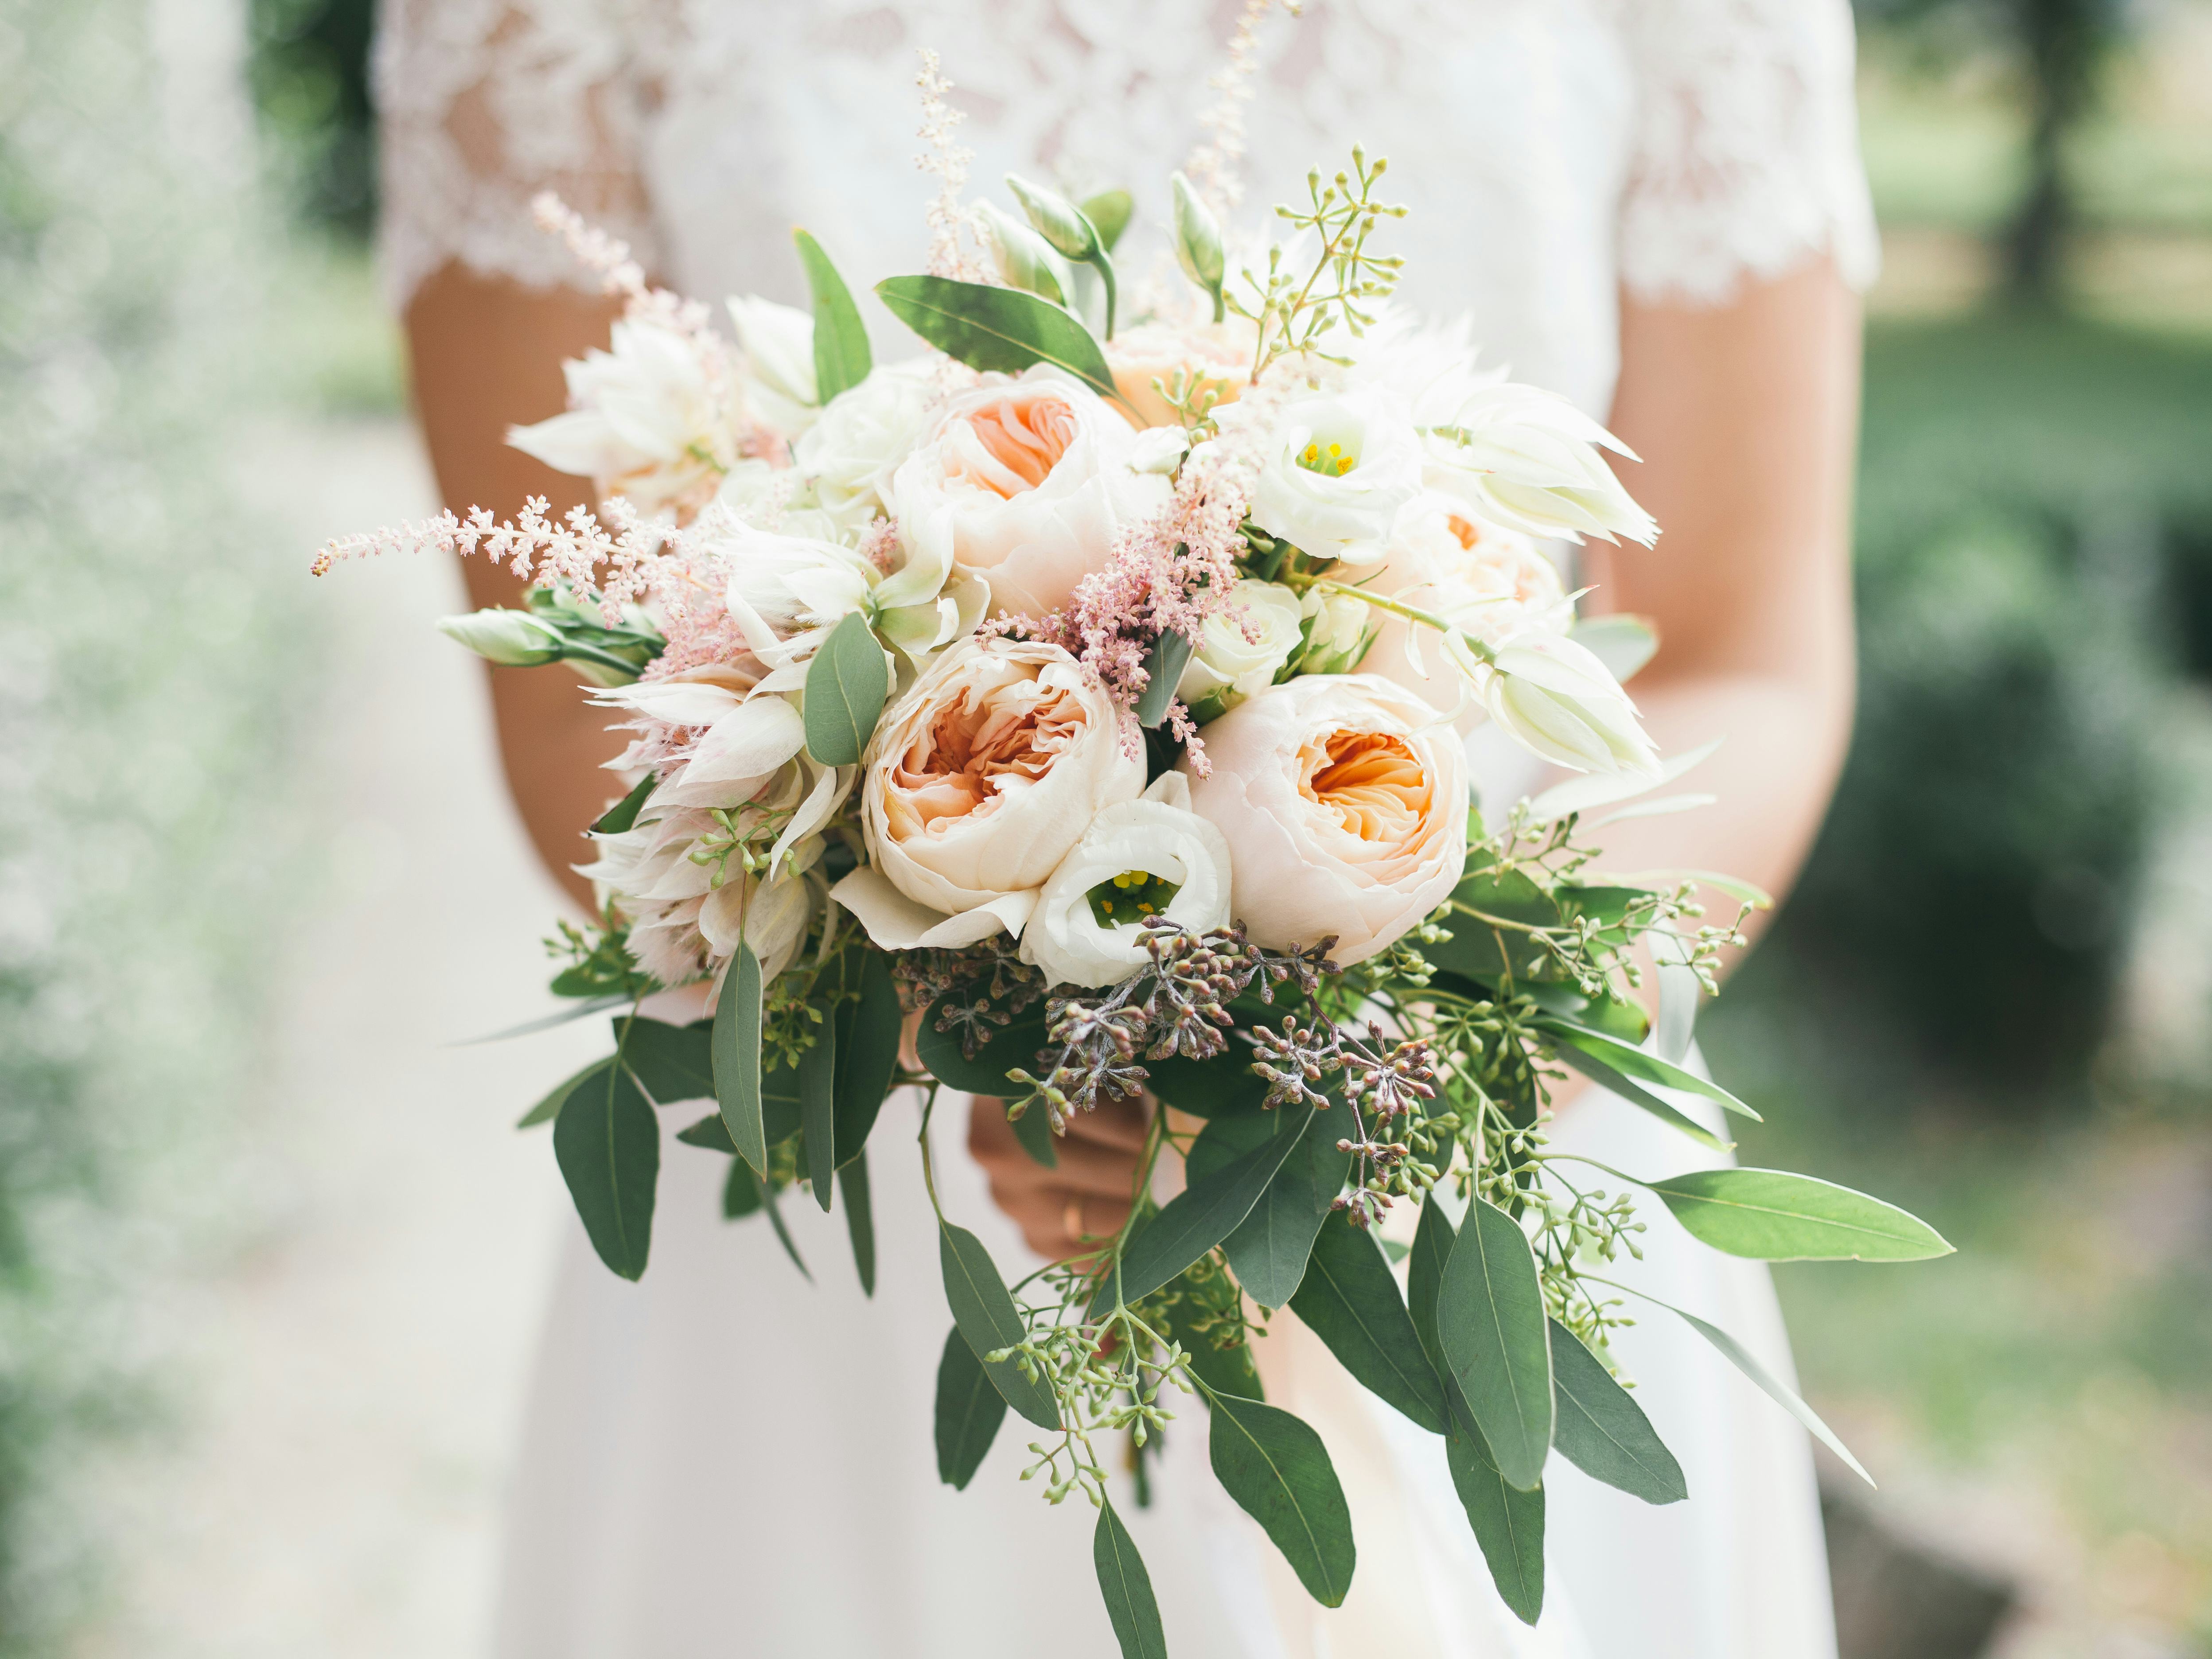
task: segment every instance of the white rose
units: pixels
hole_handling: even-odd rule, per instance
[[[1138,798],[1146,786],[1141,747],[1127,740],[1110,696],[1061,647],[1041,642],[970,638],[945,651],[881,720],[865,760],[860,810],[872,865],[852,873],[832,891],[884,949],[971,943],[1001,929],[1019,935],[1045,882],[1103,808]]]
[[[789,437],[802,434],[816,418],[819,399],[813,355],[813,325],[811,313],[754,296],[732,296],[726,302],[749,371],[746,395],[756,413],[770,426]]]
[[[1043,969],[1052,982],[1097,988],[1122,981],[1146,963],[1144,922],[1149,915],[1162,914],[1197,934],[1226,925],[1231,916],[1231,868],[1230,850],[1218,829],[1190,811],[1187,780],[1173,772],[1163,775],[1140,799],[1111,805],[1097,815],[1045,884],[1022,939],[1022,958]]]
[[[1231,590],[1226,605],[1203,624],[1199,647],[1185,667],[1176,693],[1188,708],[1208,708],[1207,720],[1270,684],[1301,642],[1302,607],[1299,597],[1285,586],[1243,578]]]
[[[612,324],[610,350],[592,349],[562,364],[570,407],[567,412],[530,426],[509,428],[507,442],[561,472],[592,478],[599,498],[623,495],[647,514],[672,509],[684,514],[712,496],[720,471],[714,458],[726,452],[727,435],[720,431],[706,371],[690,338],[654,323],[625,319]]]
[[[1502,381],[1483,387],[1424,428],[1429,480],[1434,487],[1460,497],[1486,520],[1537,537],[1560,536],[1580,543],[1585,532],[1611,541],[1620,536],[1649,545],[1658,534],[1656,523],[1632,499],[1599,452],[1601,446],[1634,460],[1633,453],[1568,400],[1546,390]]]
[[[1421,488],[1422,455],[1419,440],[1401,399],[1385,389],[1370,387],[1338,397],[1314,396],[1291,404],[1276,416],[1277,428],[1251,497],[1249,516],[1260,528],[1318,558],[1368,564],[1380,560],[1396,515]]]
[[[1081,578],[1106,566],[1119,532],[1164,507],[1171,492],[1164,477],[1133,472],[1128,463],[1136,435],[1127,423],[1090,389],[1056,371],[1033,368],[1019,380],[979,387],[954,398],[919,451],[896,469],[892,488],[895,514],[903,522],[949,510],[957,567],[988,580],[993,609],[1039,617],[1067,605]]]
[[[1494,647],[1526,634],[1564,635],[1575,620],[1558,569],[1528,536],[1481,521],[1456,499],[1431,493],[1402,514],[1383,567],[1362,588],[1435,614]],[[1468,729],[1480,721],[1483,706],[1437,630],[1376,610],[1380,630],[1373,647],[1358,665],[1362,672],[1392,679]]]
[[[931,370],[926,361],[876,368],[862,382],[834,398],[794,446],[793,459],[800,475],[811,484],[818,505],[848,532],[860,528],[879,514],[890,514],[890,482],[896,467],[917,447],[927,417],[931,396]]]
[[[1310,945],[1334,935],[1333,959],[1348,964],[1377,954],[1419,923],[1449,895],[1463,873],[1469,792],[1462,744],[1426,704],[1386,680],[1357,675],[1301,677],[1261,691],[1206,728],[1204,737],[1210,775],[1191,781],[1192,809],[1218,827],[1233,851],[1233,914],[1257,944],[1277,949]]]

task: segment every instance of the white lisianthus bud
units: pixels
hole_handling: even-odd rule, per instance
[[[1565,637],[1533,637],[1498,648],[1484,681],[1484,698],[1492,719],[1531,750],[1557,763],[1585,772],[1646,773],[1657,768],[1656,748],[1642,729],[1633,704],[1601,662],[1585,647]]]
[[[1152,427],[1142,430],[1129,447],[1126,465],[1134,473],[1172,475],[1189,450],[1189,434],[1179,426]]]
[[[1279,671],[1301,645],[1302,606],[1297,594],[1279,584],[1246,579],[1237,581],[1224,608],[1207,618],[1201,629],[1200,645],[1179,681],[1176,695],[1203,724],[1273,683]]]
[[[1305,594],[1301,612],[1306,620],[1306,640],[1298,664],[1299,674],[1339,674],[1350,672],[1359,666],[1379,631],[1379,612],[1352,595],[1313,590]]]
[[[1038,235],[1066,260],[1089,261],[1098,255],[1102,248],[1095,227],[1076,205],[1055,191],[1031,184],[1010,173],[1004,182],[1023,208]]]
[[[1226,925],[1231,916],[1231,865],[1230,847],[1217,827],[1190,811],[1188,784],[1182,774],[1170,772],[1158,779],[1139,799],[1108,806],[1093,818],[1079,841],[1045,883],[1021,941],[1022,959],[1042,969],[1052,983],[1097,988],[1123,980],[1145,965],[1144,921],[1160,914],[1198,934]]]
[[[1036,295],[1064,306],[1071,283],[1063,280],[1064,262],[1042,235],[986,200],[976,204],[977,211],[989,235],[999,274],[1008,285]]]
[[[1189,279],[1213,299],[1215,322],[1222,320],[1225,256],[1220,225],[1182,171],[1171,174],[1175,252],[1178,264]]]
[[[498,666],[538,665],[560,659],[562,644],[560,635],[524,611],[502,608],[489,608],[466,614],[440,618],[436,624],[439,630]]]

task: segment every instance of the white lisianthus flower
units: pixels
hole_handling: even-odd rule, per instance
[[[944,652],[880,722],[863,763],[860,811],[871,864],[840,881],[832,896],[858,915],[878,945],[889,949],[970,943],[1001,930],[1020,935],[1043,884],[1103,809],[1138,798],[1146,785],[1141,748],[1125,742],[1121,714],[1106,690],[1062,647],[1042,642],[969,638]]]
[[[1139,799],[1109,806],[1098,814],[1044,885],[1022,939],[1021,957],[1043,969],[1052,983],[1097,988],[1123,980],[1147,962],[1143,922],[1151,915],[1164,915],[1197,935],[1227,924],[1231,915],[1231,866],[1230,848],[1218,829],[1190,811],[1188,783],[1182,774],[1165,773]]]
[[[956,566],[988,581],[994,609],[1039,617],[1067,605],[1081,578],[1106,566],[1120,531],[1165,507],[1170,490],[1164,477],[1133,472],[1128,463],[1136,434],[1124,420],[1089,388],[1055,370],[1036,367],[1018,380],[975,388],[952,399],[919,450],[897,468],[892,484],[893,511],[902,525],[940,512],[948,513]]]
[[[1430,484],[1467,502],[1480,518],[1535,537],[1564,537],[1579,543],[1586,533],[1611,541],[1621,537],[1649,545],[1657,537],[1657,525],[1631,496],[1599,453],[1601,447],[1637,459],[1620,441],[1562,396],[1526,385],[1503,381],[1480,388],[1423,430]]]
[[[567,412],[529,426],[509,428],[507,442],[561,472],[590,477],[600,499],[622,495],[645,514],[694,509],[714,494],[728,439],[720,431],[706,370],[691,340],[674,331],[647,321],[624,319],[612,325],[610,350],[592,349],[563,363],[570,408]]]
[[[1422,457],[1419,441],[1401,399],[1379,387],[1310,398],[1292,402],[1274,418],[1277,432],[1251,495],[1249,516],[1261,529],[1316,556],[1359,564],[1380,562],[1397,514],[1421,488]]]
[[[1191,779],[1191,809],[1218,828],[1233,851],[1233,914],[1255,942],[1273,950],[1310,945],[1334,936],[1333,958],[1347,965],[1379,953],[1419,923],[1449,894],[1463,872],[1469,788],[1462,744],[1425,703],[1389,682],[1368,675],[1302,676],[1260,692],[1206,728],[1209,776]]]
[[[1655,746],[1642,729],[1632,702],[1596,656],[1569,638],[1538,636],[1510,642],[1498,649],[1483,679],[1483,696],[1491,717],[1532,751],[1557,763],[1589,772],[1645,773],[1658,767]]]
[[[1184,669],[1176,694],[1202,723],[1273,683],[1280,668],[1301,646],[1302,605],[1298,595],[1279,584],[1241,578],[1231,590],[1225,605],[1203,623],[1199,646]]]
[[[1493,646],[1528,635],[1562,635],[1572,626],[1575,616],[1557,568],[1527,535],[1483,522],[1458,500],[1432,493],[1419,500],[1401,515],[1384,566],[1361,589],[1426,611]],[[1468,730],[1480,720],[1484,705],[1437,630],[1379,611],[1371,611],[1380,633],[1359,667],[1403,685]]]
[[[811,313],[754,296],[732,296],[726,301],[748,370],[747,399],[761,419],[789,438],[805,431],[817,417],[819,398],[813,355],[813,324]]]
[[[811,484],[817,504],[846,532],[858,531],[879,514],[890,514],[890,478],[900,463],[918,447],[927,416],[931,395],[931,368],[926,361],[876,368],[862,382],[834,398],[794,445],[793,459],[800,476]]]

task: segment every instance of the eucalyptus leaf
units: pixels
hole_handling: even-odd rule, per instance
[[[1694,1093],[1716,1102],[1728,1110],[1758,1122],[1760,1115],[1718,1084],[1614,1036],[1549,1016],[1540,1016],[1534,1024],[1558,1042],[1590,1055],[1612,1070],[1641,1083]]]
[[[732,1154],[722,1198],[722,1212],[726,1221],[733,1221],[760,1212],[764,1206],[762,1183],[743,1160]],[[709,1121],[720,1126],[719,1117]]]
[[[596,835],[613,835],[625,832],[633,827],[640,812],[659,781],[654,775],[648,773],[619,801],[611,807],[590,826],[590,832]]]
[[[1553,1392],[1548,1327],[1534,1254],[1517,1221],[1494,1205],[1477,1197],[1446,1261],[1437,1305],[1437,1330],[1452,1376],[1505,1480],[1523,1492],[1540,1483],[1553,1436]]]
[[[1692,1139],[1715,1150],[1727,1151],[1730,1145],[1674,1106],[1595,1057],[1586,1048],[1562,1043],[1559,1056],[1565,1063],[1617,1095],[1647,1111]]]
[[[601,1071],[615,1065],[615,1057],[611,1055],[591,1063],[560,1083],[533,1107],[516,1125],[518,1129],[528,1128],[556,1118],[563,1102],[576,1090]]]
[[[687,1100],[714,1098],[710,1021],[680,1026],[644,1017],[621,1016],[612,1023],[622,1057],[656,1104],[665,1106]]]
[[[1796,1392],[1771,1372],[1735,1339],[1722,1329],[1682,1310],[1645,1295],[1645,1298],[1676,1314],[1707,1340],[1745,1376],[1799,1421],[1871,1487],[1875,1485],[1870,1475],[1828,1426]]]
[[[818,403],[825,405],[843,392],[860,384],[872,370],[872,360],[867,333],[852,295],[836,267],[814,237],[803,229],[793,228],[793,239],[806,274],[812,301],[814,362]]]
[[[1027,1376],[1012,1357],[991,1364],[984,1356],[1020,1344],[1026,1335],[1021,1316],[984,1244],[970,1231],[949,1223],[940,1223],[940,1260],[946,1294],[956,1323],[1007,1403],[1037,1426],[1057,1431],[1061,1425],[1054,1392],[1042,1381]]]
[[[800,1098],[805,1169],[816,1200],[825,1212],[832,1206],[834,1177],[836,1168],[835,1073],[836,1053],[834,1009],[817,1008],[822,1018],[815,1028],[815,1042],[799,1055],[795,1074]]]
[[[876,1278],[876,1247],[868,1167],[864,1152],[840,1168],[837,1176],[845,1206],[848,1228],[857,1273],[865,1294],[872,1297]]]
[[[1434,1433],[1445,1432],[1443,1387],[1426,1354],[1388,1263],[1370,1231],[1352,1225],[1347,1213],[1339,1211],[1323,1223],[1314,1243],[1304,1280],[1290,1304],[1299,1318],[1322,1339],[1352,1376],[1419,1425]]]
[[[1767,1261],[1845,1260],[1893,1261],[1927,1260],[1952,1253],[1953,1247],[1924,1222],[1887,1203],[1814,1177],[1764,1169],[1733,1168],[1697,1171],[1647,1185],[1662,1198],[1687,1231],[1710,1246],[1735,1255]]]
[[[1018,1118],[1010,1118],[1010,1124],[1018,1142],[1034,1162],[1045,1168],[1056,1168],[1058,1164],[1056,1138],[1052,1129],[1049,1114],[1041,1104],[1033,1103]]]
[[[1437,1307],[1445,1267],[1455,1245],[1456,1231],[1433,1189],[1423,1199],[1407,1269],[1407,1304],[1409,1316],[1425,1352],[1448,1389],[1451,1386],[1448,1364],[1437,1327]]]
[[[735,1151],[759,1176],[766,1177],[768,1142],[763,1122],[762,1096],[762,975],[760,963],[748,940],[740,938],[736,956],[726,972],[711,1033],[710,1053],[715,1097]]]
[[[617,1275],[635,1281],[647,1266],[659,1159],[659,1125],[650,1102],[626,1068],[611,1065],[568,1096],[554,1122],[556,1157],[586,1232],[600,1259]]]
[[[985,1456],[1006,1414],[1006,1404],[957,1327],[949,1332],[937,1374],[934,1419],[937,1465],[941,1481],[958,1490],[965,1488]]]
[[[1284,1109],[1291,1116],[1284,1129],[1226,1166],[1191,1183],[1133,1236],[1124,1251],[1119,1276],[1121,1296],[1132,1302],[1168,1283],[1223,1242],[1250,1212],[1268,1184],[1304,1133],[1315,1114],[1310,1107]],[[1113,1306],[1114,1279],[1110,1276],[1094,1299],[1093,1309]]]
[[[889,309],[926,342],[974,368],[1016,374],[1040,362],[1060,368],[1110,400],[1119,396],[1098,342],[1068,311],[1021,290],[923,275],[887,277],[875,289]]]
[[[1193,639],[1171,629],[1158,635],[1149,649],[1142,665],[1149,678],[1134,707],[1139,726],[1152,729],[1162,725],[1195,647]]]
[[[1133,212],[1133,198],[1127,190],[1115,189],[1101,192],[1087,198],[1079,204],[1080,210],[1091,222],[1104,248],[1109,252],[1113,251],[1128,225]]]
[[[1687,1498],[1686,1482],[1680,1464],[1661,1440],[1638,1402],[1577,1337],[1554,1320],[1551,1340],[1556,1398],[1554,1442],[1562,1454],[1592,1478],[1654,1504],[1671,1504]]]
[[[1449,901],[1453,910],[1442,920],[1453,938],[1420,947],[1431,963],[1488,987],[1522,979],[1550,959],[1528,929],[1559,927],[1564,921],[1559,904],[1521,870],[1501,872],[1488,867],[1468,876],[1455,888]]]
[[[1540,1618],[1545,1593],[1544,1534],[1547,1504],[1543,1489],[1519,1490],[1504,1478],[1480,1431],[1465,1414],[1463,1401],[1456,1401],[1444,1451],[1454,1485],[1502,1600],[1522,1622],[1533,1626]]]
[[[811,1283],[811,1275],[799,1251],[781,1213],[778,1198],[772,1181],[756,1178],[756,1183],[776,1237],[790,1260],[804,1278]],[[752,1173],[740,1158],[737,1161],[737,1167],[749,1176]]]
[[[1328,1607],[1340,1606],[1349,1589],[1357,1559],[1346,1501],[1326,1449],[1313,1428],[1287,1412],[1255,1401],[1224,1395],[1213,1397],[1208,1452],[1214,1472],[1233,1499],[1259,1522],[1316,1600]]]
[[[1269,1085],[1250,1069],[1250,1049],[1232,1039],[1231,1050],[1202,1061],[1177,1054],[1160,1060],[1146,1059],[1147,1085],[1157,1098],[1188,1115],[1208,1119],[1261,1112]]]
[[[890,691],[890,672],[884,653],[862,613],[848,611],[817,649],[806,672],[804,720],[806,750],[812,758],[825,766],[857,765],[875,728]]]
[[[1124,1659],[1168,1659],[1162,1620],[1148,1574],[1133,1540],[1109,1502],[1103,1502],[1094,1532],[1094,1565],[1114,1632]]]
[[[902,1017],[886,953],[869,949],[861,952],[859,1003],[843,1005],[839,1012],[841,1039],[836,1073],[836,1143],[839,1159],[848,1163],[861,1156],[897,1069]]]
[[[1326,1222],[1350,1172],[1351,1154],[1337,1150],[1335,1127],[1328,1118],[1317,1118],[1267,1185],[1249,1214],[1223,1242],[1222,1248],[1240,1285],[1255,1301],[1272,1310],[1290,1302],[1304,1279],[1316,1234]],[[1271,1124],[1283,1116],[1282,1113],[1262,1114],[1260,1121]],[[1227,1119],[1206,1132],[1226,1127]]]
[[[718,1113],[702,1118],[678,1133],[676,1138],[680,1143],[735,1156],[735,1147],[729,1137],[726,1127]]]
[[[939,1030],[939,1022],[957,1001],[948,998],[933,1005],[921,1020],[916,1039],[917,1052],[925,1068],[941,1083],[969,1093],[1005,1097],[1010,1091],[1007,1073],[1013,1068],[1033,1069],[1038,1065],[1038,1052],[1048,1041],[1042,1006],[1033,1006],[1006,1027],[999,1027],[972,1059],[965,1053],[959,1029]]]

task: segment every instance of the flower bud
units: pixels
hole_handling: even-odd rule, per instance
[[[498,666],[538,665],[560,659],[563,644],[558,634],[521,611],[491,607],[465,615],[442,617],[435,623],[440,630]]]
[[[978,203],[977,210],[989,234],[998,272],[1007,284],[1064,306],[1068,285],[1062,279],[1065,264],[1042,236],[991,203]]]
[[[1179,171],[1171,175],[1175,252],[1179,265],[1188,278],[1219,301],[1225,268],[1225,258],[1220,225],[1184,174]]]
[[[1491,718],[1529,750],[1548,760],[1585,772],[1649,774],[1658,769],[1654,746],[1641,727],[1634,705],[1596,656],[1569,639],[1539,637],[1497,650],[1483,691]]]
[[[1029,183],[1009,173],[1005,179],[1008,188],[1024,208],[1032,227],[1053,250],[1066,259],[1080,262],[1091,260],[1102,252],[1096,228],[1080,210],[1058,193]]]
[[[1305,641],[1296,663],[1299,674],[1343,674],[1353,672],[1375,641],[1377,612],[1362,600],[1348,594],[1323,592],[1316,588],[1304,595]]]

